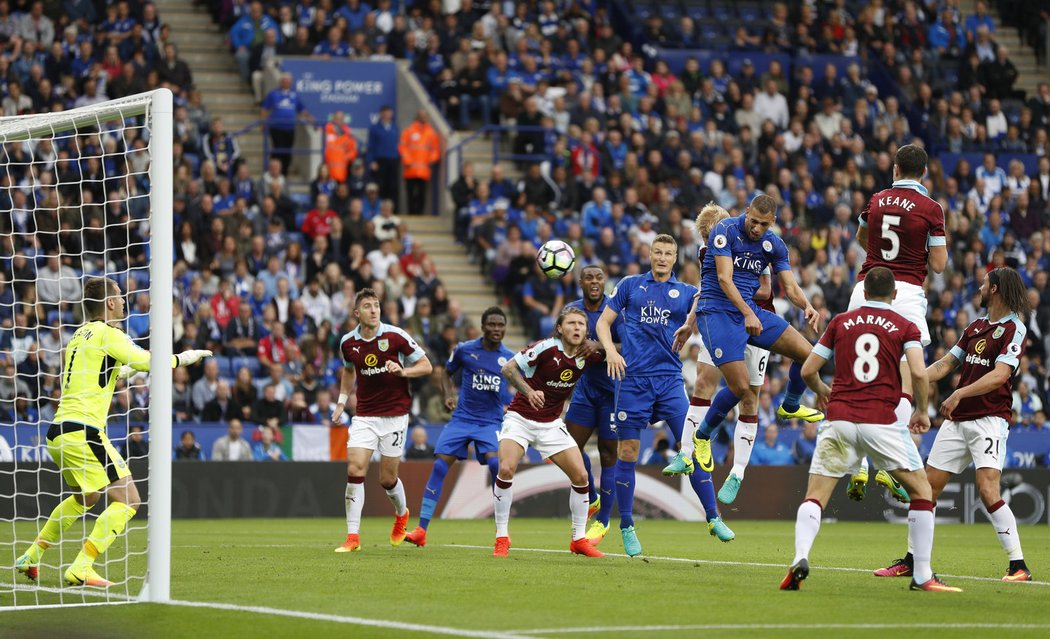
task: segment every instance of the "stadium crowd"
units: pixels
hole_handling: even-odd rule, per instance
[[[898,145],[920,139],[933,158],[925,184],[947,212],[950,266],[928,282],[933,340],[926,359],[939,358],[980,310],[976,291],[982,272],[1001,264],[1016,266],[1031,289],[1030,342],[1018,385],[1015,428],[1045,432],[1050,301],[1050,83],[1027,97],[1015,89],[1017,73],[982,1],[973,15],[961,15],[956,2],[851,1],[741,4],[769,6],[760,19],[743,21],[732,3],[698,1],[651,13],[636,28],[614,28],[615,9],[643,12],[646,6],[603,2],[418,2],[402,8],[390,1],[207,2],[224,29],[245,81],[272,55],[407,59],[450,122],[466,129],[479,123],[519,127],[509,146],[525,176],[512,181],[499,165],[482,181],[468,163],[451,187],[456,234],[536,337],[545,333],[563,304],[579,296],[574,280],[550,281],[535,267],[534,251],[554,236],[575,246],[579,265],[603,263],[613,284],[624,275],[648,269],[648,241],[667,232],[680,242],[681,280],[698,282],[693,213],[710,200],[738,213],[762,191],[779,201],[779,233],[788,241],[799,281],[825,318],[844,310],[864,253],[854,241],[858,214],[872,193],[890,185],[892,155]],[[449,295],[422,244],[411,237],[369,148],[331,155],[307,194],[295,192],[278,157],[260,174],[240,158],[236,141],[210,113],[155,4],[148,2],[0,2],[0,80],[5,115],[63,110],[166,85],[175,92],[175,349],[210,348],[219,355],[197,370],[175,370],[173,408],[177,422],[218,421],[243,425],[326,424],[338,375],[337,340],[354,324],[347,303],[360,288],[375,287],[383,299],[384,321],[405,327],[441,363],[458,341],[478,336],[477,328]],[[144,132],[130,126],[122,132],[5,146],[5,169],[0,181],[0,420],[46,420],[54,413],[62,345],[77,320],[80,274],[110,269],[129,293],[128,331],[137,341],[148,338],[145,238]],[[437,372],[416,384],[413,417],[422,423],[446,420]],[[724,56],[689,57],[680,71],[650,53],[653,46],[696,47],[710,37],[725,39]],[[775,357],[760,404],[760,425],[773,427],[787,370]],[[113,415],[142,423],[148,406],[147,388],[135,384],[115,394]],[[799,52],[842,56],[847,64],[811,66]],[[878,69],[892,79],[890,94],[868,80]],[[261,429],[250,430],[263,452],[272,450]],[[183,440],[184,457],[194,457],[193,433]],[[787,461],[778,449],[773,437],[769,458]],[[936,158],[956,154],[951,170]],[[777,304],[802,329],[793,308]],[[793,51],[787,66],[775,55]],[[712,24],[733,25],[713,35]]]

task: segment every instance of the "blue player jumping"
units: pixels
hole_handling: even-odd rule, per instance
[[[707,413],[694,435],[695,455],[699,468],[706,471],[714,470],[709,436],[741,399],[752,394],[745,362],[745,348],[749,344],[784,355],[792,360],[785,397],[777,413],[782,420],[796,418],[815,423],[825,417],[821,411],[799,405],[807,386],[801,374],[801,366],[812,350],[812,346],[799,332],[778,315],[758,307],[753,300],[760,276],[768,265],[778,278],[786,298],[803,311],[806,320],[816,331],[820,315],[811,305],[794,277],[785,243],[770,230],[776,219],[776,201],[771,197],[761,193],[753,199],[742,216],[721,221],[712,230],[702,271],[702,293],[698,307],[697,323],[704,342],[709,347],[713,362],[721,371],[727,386],[715,396]],[[685,325],[679,331],[691,331],[691,326]]]
[[[607,533],[612,506],[615,499],[615,481],[617,454],[617,436],[611,425],[615,408],[615,386],[607,374],[598,367],[591,367],[586,370],[578,383],[566,414],[565,420],[569,433],[578,444],[582,452],[593,432],[597,430],[599,455],[601,467],[600,495],[596,490],[589,456],[584,452],[583,459],[589,478],[591,488],[589,516],[595,516],[595,520],[588,531],[587,537],[593,545],[598,545]],[[579,280],[583,298],[565,305],[583,310],[587,317],[587,340],[597,340],[595,325],[608,303],[605,293],[606,274],[602,266],[592,265],[581,269]],[[619,320],[612,325],[612,342],[620,343],[619,330],[623,320]]]
[[[674,346],[676,328],[685,321],[697,291],[696,287],[678,281],[672,271],[677,261],[678,244],[670,235],[658,235],[651,243],[651,269],[649,273],[629,276],[621,280],[596,325],[596,332],[607,355],[608,376],[620,381],[617,392],[615,422],[618,441],[618,460],[616,464],[616,497],[625,552],[632,557],[641,554],[642,548],[634,528],[633,509],[635,470],[640,448],[640,433],[651,423],[666,421],[674,437],[680,442],[689,405],[685,392],[681,361]],[[709,531],[723,541],[730,541],[736,536],[720,518],[710,472],[701,469],[690,475],[690,483],[700,499],[707,516]],[[611,328],[621,313],[624,320],[619,332],[624,354],[616,352]]]
[[[466,460],[469,444],[473,443],[476,459],[489,467],[493,479],[498,473],[498,446],[497,435],[502,423],[505,407],[511,400],[510,390],[503,380],[501,369],[515,354],[502,344],[507,322],[504,311],[497,307],[490,307],[483,312],[481,322],[482,338],[458,344],[448,361],[441,379],[447,407],[453,411],[451,419],[442,431],[435,449],[435,462],[424,491],[418,526],[405,537],[406,541],[420,547],[425,546],[427,529],[440,498],[445,478],[451,466],[458,460]],[[453,377],[458,371],[463,371],[457,400]]]

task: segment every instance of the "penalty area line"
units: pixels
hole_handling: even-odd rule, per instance
[[[786,569],[786,564],[717,560],[645,555],[640,555],[639,558],[650,560],[684,563],[730,566],[762,567]],[[940,576],[953,579],[960,579],[989,582],[1002,583],[1001,579],[997,578],[963,575],[940,574]],[[818,570],[862,573],[871,574],[873,570],[861,568],[822,566],[817,566]],[[534,548],[522,548],[512,547],[512,551],[543,553],[570,554],[569,550]],[[491,549],[491,546],[456,544],[444,544],[443,547],[474,549]],[[1042,581],[1031,581],[1027,582],[1013,582],[1034,586],[1050,586],[1050,582]],[[629,555],[618,553],[605,553],[606,556],[632,559]]]
[[[165,603],[168,605],[195,608],[201,608],[266,615],[279,616],[317,621],[400,630],[404,631],[486,639],[525,639],[524,635],[492,630],[476,630],[402,622],[380,619],[373,619],[357,617],[255,606],[248,606],[222,603],[179,600],[173,600]],[[527,639],[533,639],[537,633],[530,633]]]

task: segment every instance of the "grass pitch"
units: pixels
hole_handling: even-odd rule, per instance
[[[599,548],[612,556],[593,560],[569,555],[567,520],[521,519],[511,521],[512,551],[508,559],[491,558],[492,521],[434,521],[426,548],[388,546],[390,518],[365,520],[362,553],[333,554],[345,531],[341,520],[323,519],[175,521],[173,530],[172,597],[183,605],[141,604],[0,612],[0,637],[156,638],[395,637],[461,636],[521,638],[532,637],[665,637],[670,634],[739,637],[875,637],[912,630],[929,637],[969,637],[1008,633],[1013,637],[1047,637],[1050,630],[1050,528],[1044,525],[1020,527],[1027,559],[1038,583],[1000,583],[1007,562],[988,524],[939,526],[935,536],[934,568],[945,580],[966,590],[961,594],[908,592],[908,579],[879,579],[869,572],[904,553],[906,527],[895,524],[825,523],[811,555],[812,573],[800,592],[780,592],[777,587],[793,554],[793,522],[729,521],[739,537],[727,545],[712,539],[703,524],[668,521],[641,521],[637,528],[646,555],[632,559],[611,554],[624,552],[617,531],[612,531]],[[57,591],[18,590],[17,604],[57,602],[61,574],[47,567],[40,585]],[[14,575],[7,546],[1,556],[0,606],[12,605]],[[137,556],[130,562],[131,572],[140,569],[145,557]],[[11,541],[12,530],[0,531],[0,544]],[[72,558],[77,544],[69,542],[62,555]],[[19,527],[20,540],[33,534]]]

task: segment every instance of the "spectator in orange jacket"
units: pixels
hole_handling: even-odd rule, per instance
[[[325,126],[325,161],[329,169],[329,175],[336,183],[342,183],[346,181],[349,171],[349,167],[358,156],[357,142],[351,133],[350,127],[345,123],[343,112],[337,111],[330,122]]]
[[[421,109],[418,113],[415,121],[403,131],[399,147],[404,173],[408,203],[408,214],[418,215],[423,213],[426,195],[426,188],[432,177],[432,165],[439,160],[441,152],[441,139],[430,124],[426,111]]]

